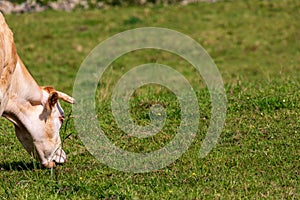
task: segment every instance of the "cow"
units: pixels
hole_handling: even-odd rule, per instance
[[[66,155],[61,146],[61,141],[59,133],[60,129],[65,118],[64,112],[60,105],[59,99],[72,104],[76,101],[71,97],[64,93],[56,90],[52,87],[48,86],[44,87],[38,85],[28,71],[17,53],[12,32],[8,26],[3,16],[0,11],[0,115],[6,118],[14,124],[16,136],[28,153],[39,161],[44,167],[49,168],[55,167],[56,163],[62,163],[66,162]]]

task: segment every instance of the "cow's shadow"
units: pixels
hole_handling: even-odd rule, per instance
[[[42,169],[42,166],[40,164],[33,161],[31,162],[18,161],[14,161],[12,162],[0,162],[0,171],[31,171],[37,169]]]

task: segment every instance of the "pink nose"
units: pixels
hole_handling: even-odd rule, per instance
[[[51,161],[52,162],[49,162],[45,164],[42,165],[46,168],[52,168],[56,166],[55,162]]]
[[[60,149],[56,151],[53,157],[53,160],[45,164],[42,165],[46,168],[52,168],[56,166],[56,163],[65,163],[66,161],[66,156],[65,152],[61,149]]]

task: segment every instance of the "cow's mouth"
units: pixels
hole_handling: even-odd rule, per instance
[[[56,166],[58,164],[62,164],[66,162],[67,161],[66,158],[66,154],[60,147],[54,154],[53,158],[51,159],[53,160],[47,163],[42,165],[46,168],[52,168]]]

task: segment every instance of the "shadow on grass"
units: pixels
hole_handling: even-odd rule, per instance
[[[1,162],[0,165],[0,171],[31,171],[37,169],[41,169],[43,168],[40,164],[33,162],[15,161],[13,162]]]

